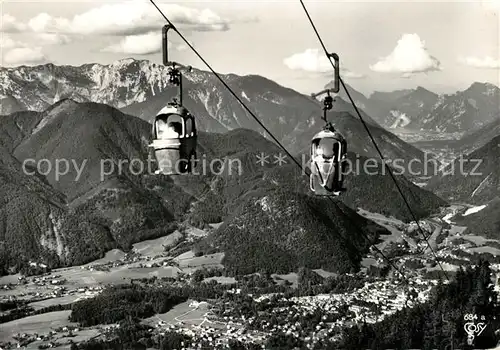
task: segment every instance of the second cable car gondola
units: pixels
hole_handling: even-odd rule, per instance
[[[311,145],[311,164],[310,189],[317,195],[332,195],[337,196],[346,189],[343,187],[346,165],[347,143],[345,139],[340,133],[336,131],[332,125],[328,123],[323,130],[318,133],[312,138]]]
[[[168,47],[167,34],[168,30],[174,28],[172,25],[164,25],[163,30],[163,64],[169,66],[169,82],[179,87],[179,93],[178,98],[169,103],[156,114],[152,130],[153,141],[150,146],[153,148],[158,168],[156,172],[166,175],[171,175],[191,173],[196,159],[197,134],[195,118],[182,104],[182,76],[177,63],[168,61]],[[192,67],[187,67],[189,71]]]
[[[159,173],[166,175],[171,175],[188,173],[192,172],[193,163],[196,158],[197,135],[195,125],[194,118],[186,108],[173,103],[163,108],[157,115],[153,127],[153,141],[152,145],[158,165]]]
[[[324,90],[317,94],[312,94],[313,99],[320,95],[326,93],[327,95],[324,100],[323,115],[322,119],[327,123],[322,130],[313,136],[311,142],[310,155],[311,159],[310,164],[310,188],[316,195],[329,196],[339,196],[345,189],[343,186],[344,178],[347,167],[347,141],[339,131],[337,131],[331,123],[327,122],[327,111],[332,109],[334,101],[330,93],[339,93],[340,70],[338,54],[329,54],[329,58],[333,58],[335,62],[335,67],[334,88]]]

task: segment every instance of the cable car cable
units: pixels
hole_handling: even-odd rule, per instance
[[[449,280],[448,275],[440,263],[436,253],[430,244],[428,238],[425,234],[410,205],[403,193],[393,174],[377,144],[368,127],[361,115],[343,80],[343,79],[339,77],[340,82],[346,93],[359,118],[367,132],[376,149],[395,184],[413,219],[416,223],[425,241],[435,257],[435,259],[438,264],[448,280]],[[331,60],[330,60],[328,51],[303,1],[304,0],[299,0],[310,23],[325,53],[333,68],[335,69],[335,66]]]
[[[154,0],[149,0],[172,28],[186,44],[198,57],[235,98],[242,106],[256,121],[272,138],[296,164],[306,176],[310,176],[311,170],[307,168],[305,170],[302,166],[268,129],[266,127],[258,118],[245,104],[232,89],[208,63],[202,56],[188,41],[178,30],[168,18],[155,3]],[[401,271],[377,246],[373,244],[368,236],[360,229],[359,231],[372,245],[376,251],[380,253],[397,272],[402,276],[403,280],[407,281],[406,276]],[[328,198],[341,210],[337,203],[329,197]]]

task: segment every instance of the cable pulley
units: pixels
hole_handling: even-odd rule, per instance
[[[333,107],[333,97],[328,94],[325,98],[323,102],[324,104],[324,109],[329,110],[331,110]]]

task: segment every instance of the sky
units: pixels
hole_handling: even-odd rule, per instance
[[[439,93],[452,93],[466,88],[476,81],[500,85],[500,0],[450,1],[364,1],[331,0],[327,1],[303,0],[329,52],[336,52],[340,58],[341,75],[348,84],[366,94],[376,91],[387,91],[422,86]],[[332,68],[318,41],[299,0],[276,1],[268,0],[174,1],[155,1],[181,33],[216,71],[226,73],[262,75],[283,85],[307,94],[321,90],[333,77]],[[109,1],[48,1],[0,0],[0,57],[2,66],[35,65],[50,62],[60,65],[79,65],[87,63],[108,64],[123,58],[145,59],[161,64],[161,33],[164,20],[149,0]],[[169,53],[172,60],[206,70],[206,66],[174,31],[169,33],[170,46]]]

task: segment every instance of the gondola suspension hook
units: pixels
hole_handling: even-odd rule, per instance
[[[163,64],[168,67],[169,83],[178,87],[178,97],[173,99],[173,103],[182,106],[183,99],[182,74],[179,68],[186,68],[188,72],[192,71],[192,66],[185,66],[174,61],[170,61],[168,55],[168,32],[171,28],[172,30],[177,31],[175,27],[171,24],[168,24],[163,27],[162,34],[162,42],[163,60]]]
[[[327,55],[330,60],[333,59],[334,63],[335,70],[334,71],[333,88],[329,88],[316,93],[311,94],[311,97],[316,100],[318,96],[325,94],[327,95],[323,101],[323,114],[322,118],[325,122],[327,128],[330,124],[327,120],[327,111],[331,110],[333,107],[334,98],[329,94],[333,93],[337,94],[340,90],[340,84],[339,86],[340,78],[340,71],[339,56],[335,53],[331,53]]]

